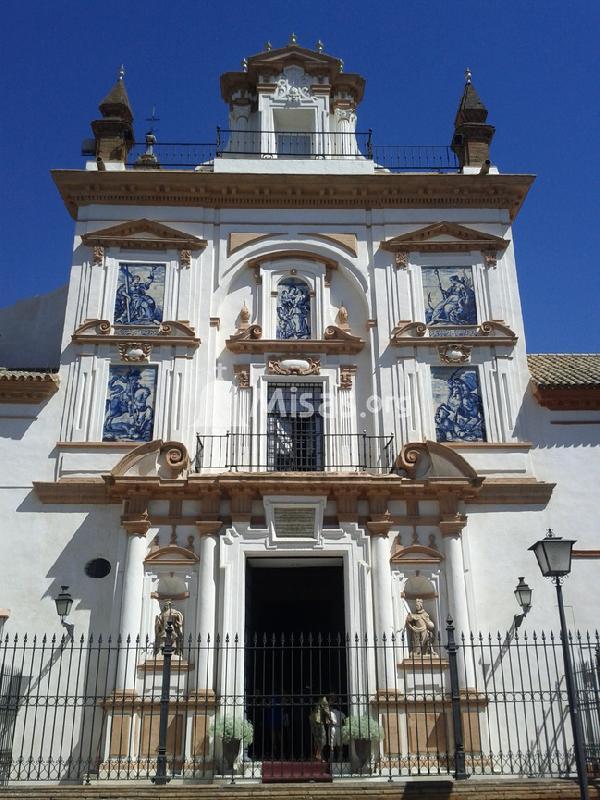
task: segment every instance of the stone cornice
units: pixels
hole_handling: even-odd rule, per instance
[[[194,473],[177,479],[167,479],[154,476],[91,477],[63,478],[55,482],[36,481],[33,486],[42,503],[71,505],[118,504],[134,491],[144,491],[151,500],[174,498],[198,499],[206,494],[216,492],[225,498],[238,491],[242,481],[247,491],[257,496],[283,494],[326,495],[334,501],[339,492],[351,492],[358,499],[366,499],[373,490],[386,491],[391,500],[422,499],[435,499],[450,493],[470,504],[526,505],[533,504],[546,505],[556,484],[538,481],[534,478],[484,478],[478,486],[467,479],[436,478],[423,480],[412,480],[393,475],[372,475],[348,473],[248,473],[242,477],[238,474],[204,475]],[[196,520],[190,517],[190,524],[196,524]]]
[[[600,389],[593,387],[584,387],[580,386],[566,387],[542,387],[538,386],[534,388],[533,394],[539,404],[544,407],[554,411],[585,410],[600,410]]]
[[[59,389],[59,377],[57,373],[41,372],[22,370],[0,370],[0,403],[29,404],[38,404],[52,396]]]
[[[110,171],[54,170],[52,175],[67,208],[76,220],[78,207],[92,204],[207,207],[214,208],[441,208],[483,208],[508,209],[511,219],[515,218],[534,179],[532,175],[399,174],[383,173],[368,175],[269,174],[267,165],[264,173],[209,173],[179,170]]]

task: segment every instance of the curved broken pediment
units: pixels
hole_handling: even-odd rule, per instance
[[[438,564],[444,559],[443,555],[436,549],[424,545],[416,544],[412,544],[405,547],[398,547],[393,553],[390,559],[390,564]]]
[[[181,443],[172,441],[164,442],[160,438],[140,445],[124,456],[111,471],[110,477],[114,478],[131,477],[144,477],[177,478],[189,467],[190,461],[186,447]]]
[[[144,560],[144,564],[159,564],[169,566],[192,564],[198,563],[199,558],[193,550],[173,543],[152,550]]]
[[[409,443],[405,445],[395,461],[392,472],[403,477],[414,480],[443,479],[465,479],[479,483],[483,480],[471,466],[464,457],[446,445],[430,441],[419,443]]]

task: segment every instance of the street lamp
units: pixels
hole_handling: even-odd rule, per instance
[[[514,593],[517,602],[523,613],[514,615],[514,624],[515,628],[519,628],[531,607],[532,590],[524,580],[524,577],[519,577],[519,582],[516,587]]]
[[[55,599],[57,613],[60,617],[62,622],[64,622],[64,617],[69,615],[73,603],[73,599],[70,593],[68,592],[69,586],[66,585],[62,585],[60,594]]]
[[[556,587],[561,629],[561,637],[567,692],[574,744],[576,766],[581,800],[589,800],[587,773],[583,729],[580,715],[569,642],[569,637],[565,619],[562,589],[562,581],[565,575],[570,574],[572,549],[575,540],[567,540],[554,535],[552,530],[548,529],[546,537],[538,541],[528,549],[535,553],[542,575],[552,579]]]

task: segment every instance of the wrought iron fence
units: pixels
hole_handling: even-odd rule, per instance
[[[302,429],[284,429],[284,420],[278,420],[281,429],[263,434],[228,432],[224,434],[197,434],[194,468],[197,472],[251,471],[296,472],[323,471],[345,471],[379,473],[386,473],[392,470],[395,457],[393,435],[385,436],[366,434],[335,434],[307,432]]]
[[[101,780],[150,780],[157,776],[199,779],[327,780],[338,777],[400,777],[412,775],[465,775],[573,776],[574,766],[560,640],[551,635],[472,636],[456,638],[451,622],[425,654],[412,649],[404,634],[378,637],[314,635],[188,636],[181,647],[168,633],[162,650],[148,640],[17,636],[4,639],[0,656],[0,781],[54,781],[86,783]],[[576,635],[568,640],[579,675],[578,698],[585,730],[589,772],[599,774],[599,636]]]
[[[127,166],[138,168],[211,169],[216,158],[309,159],[373,160],[375,167],[393,172],[456,172],[460,169],[457,157],[450,146],[422,145],[380,145],[373,143],[372,131],[353,133],[274,131],[237,131],[217,128],[215,140],[208,142],[136,142],[128,154]],[[88,156],[95,153],[93,143],[82,150],[83,154]]]

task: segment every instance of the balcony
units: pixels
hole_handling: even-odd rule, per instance
[[[390,473],[393,468],[395,456],[393,435],[383,436],[364,433],[350,434],[305,433],[284,430],[260,434],[229,432],[222,434],[197,434],[194,467],[195,473],[252,472],[348,472],[378,474]]]
[[[417,145],[413,146],[376,144],[371,131],[352,133],[285,131],[236,131],[217,128],[215,141],[200,143],[156,143],[151,136],[143,143],[135,143],[128,156],[127,166],[136,169],[180,169],[211,170],[216,159],[315,160],[340,160],[350,162],[371,162],[376,170],[395,172],[459,172],[459,163],[450,146]],[[85,142],[82,151],[82,155],[95,155],[94,141]]]

